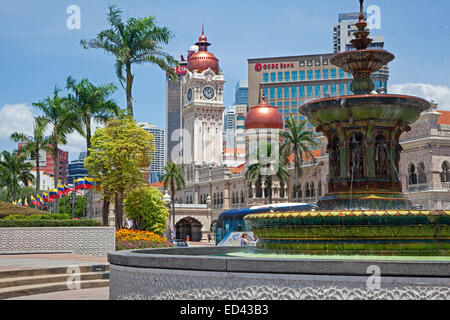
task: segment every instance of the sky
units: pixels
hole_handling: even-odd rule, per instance
[[[203,24],[208,41],[213,44],[208,48],[219,60],[227,82],[224,89],[225,106],[232,105],[234,98],[234,88],[238,80],[245,80],[248,76],[247,59],[254,58],[331,53],[333,42],[333,25],[337,23],[338,13],[359,11],[359,0],[284,0],[272,1],[250,0],[205,1],[151,0],[35,0],[1,0],[0,12],[0,150],[13,150],[17,146],[9,140],[9,135],[17,130],[31,135],[33,118],[38,113],[33,104],[51,95],[55,85],[63,89],[68,75],[78,80],[85,77],[95,84],[113,83],[119,88],[112,97],[124,109],[126,105],[126,96],[115,75],[114,68],[114,57],[95,49],[84,50],[80,45],[80,40],[94,38],[101,31],[109,28],[106,18],[109,4],[116,4],[123,12],[122,18],[154,16],[158,25],[168,27],[174,35],[172,41],[162,49],[176,58],[187,55],[187,49],[197,41]],[[380,7],[380,29],[372,29],[372,35],[383,35],[385,39],[385,48],[397,57],[390,65],[389,92],[416,95],[439,103],[439,109],[450,110],[450,25],[448,17],[450,10],[450,1],[444,0],[365,0],[365,7],[373,5]],[[152,123],[165,129],[165,72],[151,65],[133,67],[135,78],[133,91],[135,120]],[[73,160],[85,147],[85,140],[77,134],[71,134],[68,145],[62,147]],[[80,29],[68,29],[67,21],[71,22],[72,11],[67,9],[74,5],[80,9]]]

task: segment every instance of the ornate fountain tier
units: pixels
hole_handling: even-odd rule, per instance
[[[446,256],[450,255],[450,211],[434,210],[364,210],[332,210],[325,211],[287,212],[254,214],[248,215],[244,218],[258,238],[258,247],[267,251],[281,253],[322,254],[359,255],[377,255]]]
[[[379,95],[356,95],[327,98],[313,101],[302,106],[301,111],[316,128],[317,132],[322,132],[328,139],[329,166],[328,193],[319,202],[319,206],[323,209],[359,209],[363,208],[380,209],[407,209],[411,207],[410,203],[404,197],[399,176],[399,161],[402,148],[399,143],[400,134],[410,130],[410,125],[419,119],[420,113],[430,108],[431,104],[424,99],[401,95]]]

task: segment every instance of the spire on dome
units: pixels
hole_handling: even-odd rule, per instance
[[[194,45],[197,45],[199,47],[199,51],[208,51],[207,48],[207,47],[211,45],[211,44],[207,42],[207,38],[204,33],[204,26],[202,23],[202,34],[199,38],[199,41]]]

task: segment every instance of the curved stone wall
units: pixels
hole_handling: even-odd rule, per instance
[[[227,252],[243,251],[241,248],[215,248],[164,249],[141,250],[112,253],[108,255],[110,266],[110,299],[188,299],[192,300],[229,299],[237,300],[266,299],[272,300],[285,299],[450,299],[450,262],[387,261],[304,259],[255,259],[226,256]],[[380,270],[380,278],[374,277],[373,270]]]

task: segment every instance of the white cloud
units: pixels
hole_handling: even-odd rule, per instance
[[[6,149],[6,145],[10,145],[11,142],[10,137],[12,133],[17,132],[23,133],[32,136],[33,132],[33,125],[36,114],[33,113],[34,109],[26,104],[20,103],[18,104],[6,104],[0,108],[0,150]],[[68,144],[60,146],[60,149],[69,152],[69,158],[72,159],[77,158],[79,153],[86,150],[86,139],[76,132],[72,132],[68,137]],[[93,120],[93,124],[92,135],[98,127],[104,127]],[[48,128],[45,135],[50,135],[52,129]],[[14,148],[18,148],[16,144]]]
[[[420,83],[406,83],[404,84],[394,84],[389,86],[389,93],[411,95],[421,97],[426,99],[429,101],[434,100],[438,105],[438,109],[443,110],[450,110],[450,88],[442,85],[436,85]]]
[[[24,133],[28,135],[32,135],[33,129],[34,116],[32,112],[33,109],[25,104],[7,104],[0,108],[0,140],[8,140],[12,133],[17,132]]]

